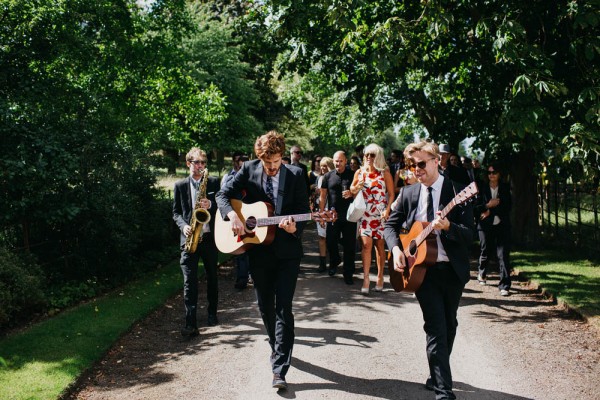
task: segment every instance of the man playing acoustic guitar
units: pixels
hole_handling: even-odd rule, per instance
[[[272,366],[273,376],[272,387],[284,390],[287,386],[285,377],[290,365],[294,340],[294,317],[292,311],[292,302],[296,286],[303,249],[300,237],[306,222],[296,221],[292,216],[281,219],[275,232],[272,242],[253,246],[248,252],[251,276],[253,277],[259,310],[268,334],[271,351],[270,361]],[[232,199],[240,199],[244,191],[244,203],[265,202],[272,205],[276,215],[290,215],[310,212],[306,180],[301,169],[291,165],[282,165],[282,157],[285,153],[284,137],[274,130],[258,137],[253,148],[259,160],[247,161],[234,178],[227,182],[215,198],[223,218],[229,219],[231,229],[227,234],[227,240],[236,241],[248,231],[246,225],[232,206]]]
[[[440,176],[438,166],[440,158],[437,144],[425,141],[408,145],[404,152],[405,156],[419,183],[405,187],[385,226],[385,236],[386,242],[393,255],[394,272],[404,274],[408,272],[409,265],[407,257],[399,237],[399,233],[407,231],[416,223],[426,225],[429,221],[434,229],[430,235],[435,235],[432,246],[425,249],[427,253],[438,251],[431,264],[426,270],[422,284],[415,292],[423,314],[426,337],[426,347],[430,375],[426,383],[426,389],[435,390],[436,399],[456,399],[452,389],[452,379],[449,361],[458,323],[456,317],[463,288],[470,278],[468,252],[468,247],[473,239],[473,216],[472,207],[467,203],[454,208],[444,218],[439,210],[444,209],[464,186]]]

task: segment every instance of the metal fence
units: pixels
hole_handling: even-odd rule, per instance
[[[600,251],[598,244],[600,238],[598,208],[598,184],[583,184],[540,180],[538,197],[539,217],[543,235],[557,239],[566,244],[580,248],[586,249],[598,255]]]

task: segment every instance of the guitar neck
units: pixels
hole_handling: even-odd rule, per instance
[[[282,220],[290,217],[294,220],[298,222],[312,220],[312,216],[311,212],[306,214],[301,214],[281,216],[274,216],[263,218],[257,218],[257,227],[274,225],[278,225]]]

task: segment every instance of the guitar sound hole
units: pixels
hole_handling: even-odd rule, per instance
[[[255,217],[250,217],[246,219],[246,230],[249,231],[253,231],[255,228],[257,224],[257,221]]]
[[[414,240],[413,239],[410,243],[409,248],[409,252],[411,256],[415,256],[415,255],[417,251],[417,247]]]

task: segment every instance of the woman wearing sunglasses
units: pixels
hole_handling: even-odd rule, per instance
[[[500,181],[502,176],[498,167],[495,163],[491,163],[487,169],[488,185],[481,184],[479,201],[475,209],[476,215],[479,215],[477,227],[480,241],[480,253],[478,269],[478,280],[481,285],[485,285],[490,256],[495,253],[498,260],[500,279],[498,286],[501,296],[508,296],[511,287],[509,255],[510,229],[511,194],[509,185]]]
[[[363,195],[367,206],[362,219],[358,222],[362,248],[361,253],[364,275],[361,293],[368,295],[370,288],[370,280],[369,276],[371,264],[372,249],[375,244],[378,273],[375,291],[382,291],[384,282],[385,252],[384,248],[385,244],[383,235],[384,225],[390,214],[390,206],[394,199],[394,185],[393,178],[386,164],[383,148],[375,144],[370,144],[364,150],[364,158],[363,167],[356,171],[350,190],[353,195]]]

